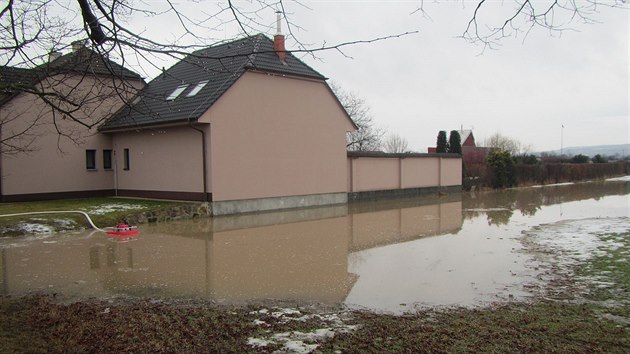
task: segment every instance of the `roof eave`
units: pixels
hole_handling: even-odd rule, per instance
[[[181,119],[168,122],[138,124],[131,126],[122,127],[104,128],[99,127],[98,131],[102,133],[112,133],[125,132],[137,130],[153,129],[158,128],[163,128],[179,126],[183,126],[187,125],[191,123],[198,123],[198,117],[193,119]]]
[[[259,68],[250,65],[245,67],[245,71],[257,72],[262,73],[267,73],[285,76],[299,78],[304,79],[308,79],[320,81],[325,81],[329,78],[322,76],[318,76],[301,74],[293,73],[288,73],[280,70],[264,69]]]

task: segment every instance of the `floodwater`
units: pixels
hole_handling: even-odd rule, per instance
[[[23,294],[35,292],[59,293],[70,299],[93,297],[138,296],[157,298],[207,299],[222,303],[239,303],[277,301],[304,303],[344,304],[350,307],[398,313],[424,306],[470,306],[525,298],[531,295],[523,285],[535,281],[535,259],[522,249],[521,233],[539,225],[566,220],[630,216],[630,181],[611,181],[520,189],[505,191],[354,204],[342,206],[156,224],[140,226],[140,235],[132,239],[118,240],[99,232],[68,233],[0,241],[0,294]]]

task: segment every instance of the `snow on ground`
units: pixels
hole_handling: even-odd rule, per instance
[[[74,220],[57,218],[52,219],[38,218],[31,218],[26,221],[22,221],[15,224],[4,226],[0,229],[0,233],[13,233],[31,235],[48,235],[60,230],[69,230],[79,228]]]
[[[73,229],[77,227],[77,223],[74,220],[70,219],[55,218],[51,219],[39,218],[31,218],[30,220],[38,222],[43,222],[47,224],[53,224],[56,228],[65,229]]]
[[[143,209],[145,206],[134,204],[115,204],[105,204],[95,207],[83,209],[83,210],[90,215],[102,215],[108,213],[117,211],[132,210]]]
[[[575,283],[563,285],[573,287],[573,291],[581,292],[586,290],[588,286],[607,287],[611,286],[604,273],[588,278],[575,278],[575,267],[594,257],[610,255],[612,251],[624,246],[622,236],[630,231],[630,217],[617,217],[615,218],[595,218],[576,220],[566,220],[555,223],[541,225],[524,232],[523,242],[527,249],[537,255],[538,263],[535,269],[539,272],[538,279],[542,280],[547,284],[562,284],[562,279],[576,279]],[[620,237],[610,237],[618,233]]]
[[[628,176],[625,176],[613,178],[606,179],[606,181],[630,181],[630,175],[626,175]]]
[[[279,319],[280,323],[286,323],[292,321],[301,321],[317,320],[322,323],[324,328],[320,328],[307,332],[296,331],[277,333],[266,333],[264,338],[248,338],[248,345],[257,348],[266,347],[270,345],[280,345],[283,347],[277,352],[304,353],[309,353],[315,351],[319,345],[318,343],[334,337],[337,333],[345,333],[355,330],[358,326],[345,324],[339,313],[325,314],[303,314],[299,310],[291,308],[274,308],[273,310],[263,309],[250,313]],[[253,323],[264,327],[268,326],[267,322],[257,319]]]
[[[606,233],[621,233],[630,231],[630,218],[599,218],[595,219],[570,220],[552,224],[542,225],[534,228],[526,234],[537,244],[550,250],[558,251],[563,258],[567,261],[574,260],[586,260],[598,254],[603,250],[613,250],[624,245],[611,240],[605,241],[596,235]]]
[[[21,222],[17,224],[16,224],[14,229],[22,231],[29,234],[48,234],[53,233],[54,230],[53,230],[51,226],[42,224],[32,223]]]

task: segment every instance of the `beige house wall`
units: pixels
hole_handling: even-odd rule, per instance
[[[1,153],[2,192],[3,196],[105,190],[112,190],[115,172],[103,169],[103,149],[111,149],[111,138],[97,133],[96,126],[89,130],[75,122],[63,118],[58,111],[54,116],[50,106],[33,94],[21,93],[0,108],[0,119],[2,123],[2,139],[6,138],[22,131],[27,131],[18,139],[14,139],[9,142],[30,150],[14,154]],[[78,78],[64,76],[63,80],[53,77],[39,87],[46,92],[54,91],[59,92],[67,91],[72,86],[78,87],[76,94],[85,97],[79,110],[74,112],[74,116],[89,124],[99,122],[121,106],[122,101],[114,90],[111,77],[107,80],[84,77],[80,82]],[[86,149],[96,150],[96,170],[86,170]],[[138,81],[135,87],[139,87],[143,84]]]
[[[113,139],[113,146],[116,152],[115,161],[117,176],[117,189],[123,190],[144,191],[192,192],[203,193],[202,146],[201,134],[188,126],[180,126],[119,133],[115,133]],[[124,170],[124,149],[129,149],[129,170]],[[209,125],[205,125],[205,129],[209,134]]]
[[[329,193],[344,193],[346,189],[346,157],[345,140],[346,132],[354,130],[353,125],[324,82],[312,80],[252,72],[247,72],[200,118],[200,122],[211,124],[210,152],[213,201],[226,201],[289,196],[311,195]]]
[[[348,173],[347,188],[348,192],[360,192],[414,188],[422,188],[456,186],[461,185],[461,176],[462,172],[461,161],[460,157],[419,156],[408,156],[392,155],[388,156],[373,157],[367,156],[363,157],[349,156],[347,160],[347,167]]]

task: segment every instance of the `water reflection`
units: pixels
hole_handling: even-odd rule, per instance
[[[485,214],[487,218],[488,225],[505,225],[509,223],[513,215],[517,211],[524,216],[533,216],[545,206],[590,199],[598,200],[602,197],[616,195],[630,195],[630,182],[608,182],[600,181],[598,182],[580,183],[565,185],[557,185],[528,188],[513,189],[500,192],[488,192],[465,194],[462,200],[465,219],[473,219]]]
[[[237,302],[271,299],[337,303],[343,301],[356,281],[356,275],[348,272],[348,256],[350,252],[456,231],[462,226],[462,196],[456,195],[440,199],[406,200],[395,202],[342,206],[240,216],[233,216],[144,226],[136,239],[120,242],[103,234],[85,235],[59,235],[21,245],[2,249],[2,293],[23,293],[31,291],[48,291],[61,292],[70,296],[106,296],[116,294],[143,296],[190,296]]]
[[[505,230],[496,231],[488,226],[511,225],[516,215],[534,218],[548,205],[630,194],[630,183],[591,183],[568,186],[513,190],[505,192],[365,203],[333,207],[195,220],[142,226],[140,235],[134,239],[117,240],[101,233],[64,234],[28,241],[4,240],[0,245],[0,294],[20,294],[35,291],[58,292],[70,297],[99,297],[117,295],[164,297],[196,297],[236,303],[270,299],[307,302],[344,303],[371,308],[393,310],[402,303],[441,301],[448,298],[453,304],[461,304],[504,286],[524,267],[524,260],[518,260],[514,254],[515,240],[503,241]],[[520,229],[510,226],[512,236],[520,234]]]

